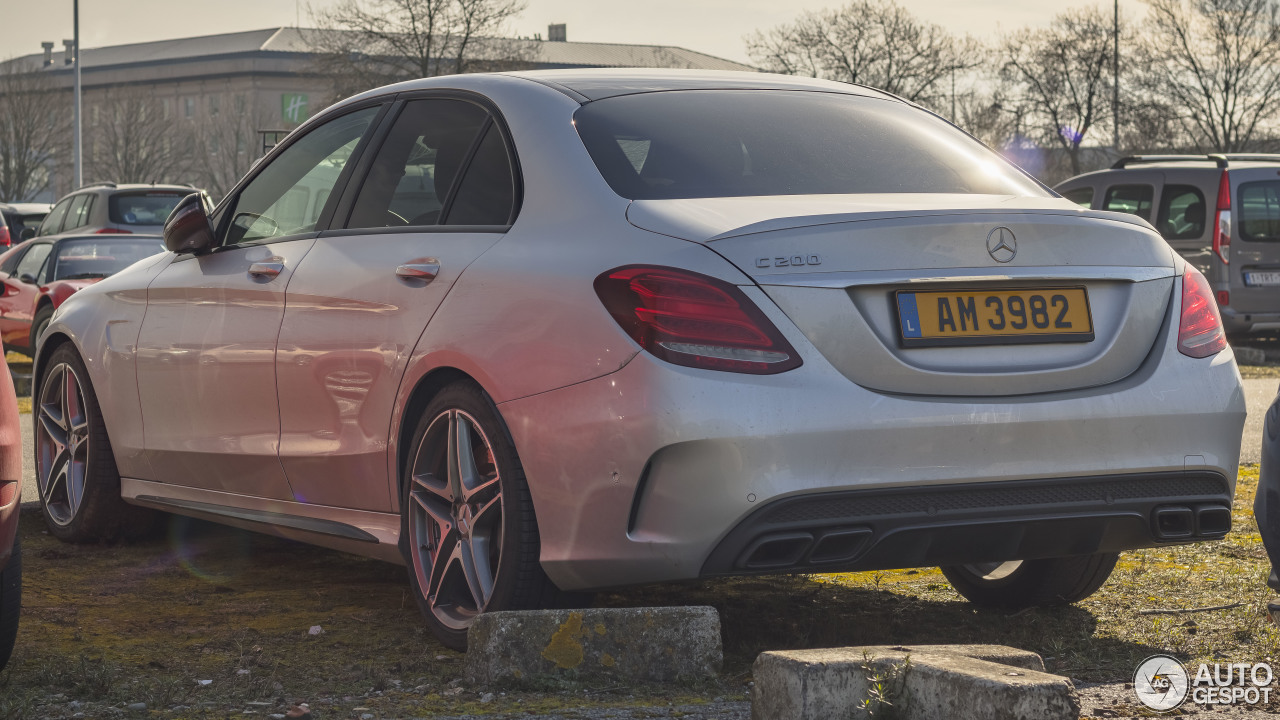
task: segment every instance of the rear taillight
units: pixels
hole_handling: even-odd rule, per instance
[[[1225,264],[1229,263],[1229,251],[1231,239],[1231,202],[1229,173],[1225,169],[1221,172],[1213,231],[1212,249],[1215,255]]]
[[[11,234],[9,228],[0,221],[0,246],[8,247],[12,244]]]
[[[95,234],[134,234],[128,230],[105,227],[95,232]]]
[[[642,348],[665,361],[684,366],[753,374],[775,374],[799,367],[802,363],[797,353],[757,306],[735,285],[697,273],[662,267],[630,266],[609,271],[599,276],[594,284],[597,294],[611,315]]]
[[[1188,265],[1182,277],[1182,299],[1178,341],[1178,349],[1182,354],[1195,358],[1202,358],[1215,355],[1227,346],[1226,336],[1213,294],[1205,278],[1200,272]]]

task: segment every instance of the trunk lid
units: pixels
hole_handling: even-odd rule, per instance
[[[1149,353],[1166,316],[1174,287],[1174,252],[1147,223],[1133,216],[1083,209],[1063,199],[964,195],[862,195],[854,196],[727,198],[633,202],[627,216],[636,227],[705,244],[751,276],[833,366],[858,385],[885,392],[949,396],[1010,396],[1076,389],[1112,383],[1134,372]],[[1026,302],[1039,303],[1036,322],[1053,320],[1054,302],[1070,298],[1076,319],[1082,297],[1093,338],[1064,334],[1040,343],[1021,337],[945,339],[954,345],[921,347],[908,336],[904,294],[924,307],[989,302],[1010,302],[1013,294],[1022,296],[1023,326],[1028,327]],[[996,261],[1010,252],[998,246],[1001,237],[1017,248],[1009,262]],[[989,314],[980,321],[993,325],[997,317]]]

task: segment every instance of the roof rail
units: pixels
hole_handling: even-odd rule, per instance
[[[117,187],[117,183],[109,181],[103,181],[101,182],[96,182],[83,185],[75,189],[78,190],[95,187],[109,187],[113,188]]]
[[[1209,155],[1143,155],[1122,157],[1112,165],[1110,169],[1124,169],[1127,165],[1159,162],[1176,161],[1213,161],[1220,168],[1227,168],[1229,156],[1218,154]],[[1276,160],[1280,160],[1280,156],[1277,156]]]
[[[1220,155],[1230,161],[1249,161],[1272,162],[1280,162],[1280,154],[1268,153],[1224,153]]]

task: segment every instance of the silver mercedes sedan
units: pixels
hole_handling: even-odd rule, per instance
[[[192,194],[165,224],[166,251],[70,297],[42,333],[36,368],[38,486],[50,533],[70,542],[116,539],[145,531],[155,510],[195,516],[404,564],[425,619],[446,644],[459,648],[479,612],[583,603],[592,589],[716,576],[941,566],[958,591],[975,603],[1013,607],[1079,601],[1104,583],[1122,550],[1219,538],[1228,532],[1245,408],[1239,375],[1208,285],[1144,221],[1067,202],[947,122],[903,100],[865,87],[772,75],[673,71],[552,71],[431,78],[378,89],[331,106],[282,141],[215,209]]]

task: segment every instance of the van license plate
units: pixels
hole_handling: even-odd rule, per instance
[[[1247,272],[1243,274],[1246,286],[1276,286],[1280,285],[1280,272]]]
[[[1086,289],[1078,287],[1023,288],[1010,290],[980,289],[963,289],[940,291],[895,291],[894,296],[898,315],[901,345],[907,347],[1089,342],[1095,339]]]

